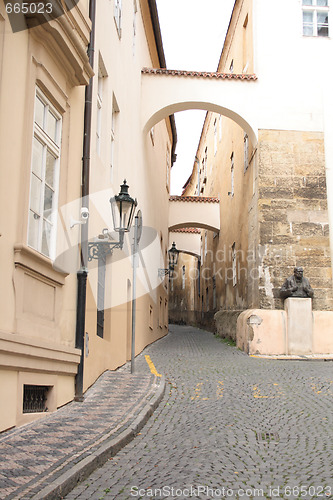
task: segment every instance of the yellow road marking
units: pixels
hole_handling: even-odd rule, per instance
[[[276,390],[276,395],[273,394],[269,395],[262,395],[261,392],[261,388],[260,390],[257,386],[253,386],[253,397],[255,398],[270,399],[274,399],[277,397],[284,396],[284,393],[280,390],[278,384],[276,383],[271,384],[273,385]]]
[[[223,381],[218,381],[217,389],[216,392],[216,396],[222,398],[223,396],[224,385]]]
[[[200,397],[201,387],[203,385],[202,381],[201,383],[198,383],[195,389],[195,396],[190,398],[193,400],[194,399],[198,399]]]
[[[156,375],[158,377],[162,377],[162,375],[158,373],[149,355],[145,355],[145,358],[148,365],[152,374]]]

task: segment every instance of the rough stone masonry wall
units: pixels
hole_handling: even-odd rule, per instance
[[[313,310],[333,310],[332,273],[330,260],[324,149],[323,134],[311,132],[277,131],[264,130],[259,133],[258,157],[259,161],[258,176],[259,270],[259,307],[264,309],[283,308],[283,303],[279,296],[279,290],[285,279],[292,274],[295,265],[304,267],[304,276],[309,278],[311,285],[314,289]]]

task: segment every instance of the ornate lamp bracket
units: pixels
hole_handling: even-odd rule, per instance
[[[123,249],[123,238],[120,238],[120,242],[116,242],[104,241],[102,240],[88,243],[88,260],[89,262],[95,259],[105,259],[108,254],[112,255],[114,249]]]

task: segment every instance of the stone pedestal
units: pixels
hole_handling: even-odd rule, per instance
[[[312,298],[287,298],[284,303],[284,307],[287,314],[287,354],[301,355],[310,354],[313,352],[313,329],[312,306]]]

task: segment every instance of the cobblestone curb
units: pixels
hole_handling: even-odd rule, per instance
[[[78,482],[83,480],[97,468],[104,464],[110,458],[114,456],[135,437],[144,426],[163,398],[165,390],[165,381],[164,377],[160,378],[156,377],[153,383],[153,390],[150,394],[149,401],[141,410],[134,420],[128,424],[127,428],[117,436],[106,440],[101,446],[87,457],[84,458],[70,469],[60,476],[53,482],[41,490],[38,494],[33,497],[36,500],[57,500],[62,498],[75,487]]]

